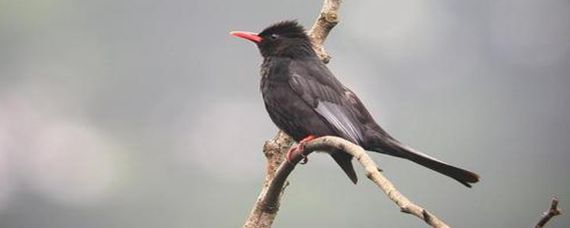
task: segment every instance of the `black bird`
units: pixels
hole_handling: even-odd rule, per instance
[[[359,99],[355,94],[338,80],[318,57],[312,47],[311,42],[303,27],[295,21],[284,21],[266,28],[259,34],[247,32],[232,32],[231,35],[253,41],[257,45],[263,58],[263,62],[261,66],[261,81],[260,86],[266,108],[273,122],[282,130],[298,142],[308,138],[331,135],[341,137],[361,146],[366,150],[373,151],[407,159],[452,178],[470,188],[472,183],[476,183],[479,179],[478,175],[472,172],[452,166],[413,149],[401,143],[390,135],[378,125]],[[353,182],[357,183],[357,177],[351,162],[352,156],[339,151],[330,153],[333,158]]]

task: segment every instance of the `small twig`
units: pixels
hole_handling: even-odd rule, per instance
[[[560,209],[561,208],[558,208],[559,199],[557,197],[553,197],[552,200],[551,205],[549,209],[543,213],[543,215],[535,227],[536,228],[542,228],[547,223],[555,216],[559,215],[562,213]]]
[[[328,63],[331,58],[324,49],[323,44],[331,30],[339,23],[338,11],[342,0],[325,0],[321,11],[319,16],[310,30],[309,35],[312,40],[314,48],[320,58],[324,63]]]
[[[397,190],[393,184],[378,170],[377,165],[370,157],[363,148],[339,137],[329,136],[324,136],[311,141],[306,144],[304,154],[308,154],[314,151],[334,151],[338,150],[346,152],[356,158],[366,171],[366,176],[371,180],[399,207],[402,212],[411,214],[421,219],[431,226],[441,228],[449,226],[436,216],[425,209],[415,204]],[[280,175],[281,167],[280,167],[277,172],[276,176]],[[294,159],[302,159],[300,158],[293,159],[294,163],[299,161]],[[286,164],[282,164],[283,167]]]

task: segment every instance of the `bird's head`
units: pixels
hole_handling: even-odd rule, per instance
[[[271,57],[289,57],[293,58],[308,57],[315,57],[316,55],[312,47],[310,39],[301,25],[295,21],[284,21],[272,25],[266,28],[261,33],[255,33],[238,31],[234,31],[230,33],[233,36],[246,39],[255,42],[264,58]]]

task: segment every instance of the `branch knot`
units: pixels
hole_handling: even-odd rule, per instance
[[[329,23],[328,26],[331,26],[331,29],[337,24],[339,23],[339,18],[337,13],[335,12],[325,12],[321,13],[321,18],[322,18],[327,22]]]

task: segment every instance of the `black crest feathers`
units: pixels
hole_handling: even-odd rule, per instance
[[[303,26],[299,24],[296,20],[287,20],[289,21],[284,21],[276,23],[270,26],[263,30],[260,34],[261,36],[275,34],[281,35],[292,38],[304,38],[308,39],[308,36]]]

